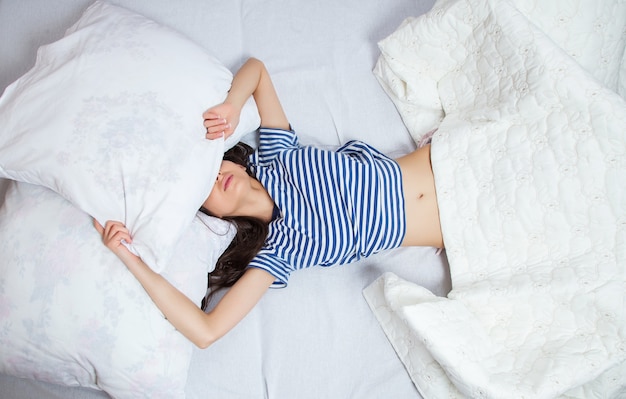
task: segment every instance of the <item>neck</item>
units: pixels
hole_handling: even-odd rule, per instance
[[[269,223],[272,219],[274,207],[274,202],[265,188],[261,183],[255,180],[253,184],[253,190],[257,195],[252,196],[247,206],[248,212],[245,213],[250,216],[255,217],[267,223]]]

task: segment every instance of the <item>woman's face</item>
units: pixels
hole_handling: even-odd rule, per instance
[[[246,205],[246,199],[252,192],[252,182],[253,178],[246,173],[245,167],[231,161],[223,160],[213,188],[209,196],[203,204],[204,208],[217,217],[222,218],[226,216],[248,216],[242,213],[243,205]]]

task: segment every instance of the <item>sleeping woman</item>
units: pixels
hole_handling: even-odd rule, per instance
[[[403,157],[392,160],[365,143],[352,141],[333,151],[301,146],[285,115],[267,70],[261,61],[251,58],[237,71],[228,95],[223,103],[209,109],[203,115],[208,139],[227,137],[236,129],[242,107],[249,97],[253,96],[260,114],[259,145],[256,151],[241,143],[226,153],[212,191],[200,209],[205,213],[232,221],[237,227],[237,234],[231,245],[222,256],[210,278],[211,289],[232,286],[211,310],[205,312],[128,250],[122,241],[132,242],[132,238],[122,222],[110,221],[103,226],[93,221],[107,247],[121,259],[173,326],[200,348],[205,348],[231,330],[257,303],[270,286],[285,287],[292,271],[313,266],[328,266],[349,263],[381,251],[402,246],[429,246],[443,248],[443,243],[433,176],[430,160],[430,146],[426,145]]]

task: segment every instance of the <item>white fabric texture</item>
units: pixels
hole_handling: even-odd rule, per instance
[[[92,225],[92,218],[52,191],[44,187],[21,182],[11,182],[0,210],[0,339],[0,371],[20,377],[33,378],[64,385],[77,385],[104,390],[114,398],[166,398],[183,397],[193,345],[169,323],[158,310],[140,284],[115,255],[106,248]],[[207,274],[213,268],[218,257],[229,244],[235,231],[226,222],[199,214],[187,229],[175,250],[175,256],[162,275],[198,305],[206,292]]]
[[[379,42],[382,55],[378,60],[374,72],[382,86],[394,102],[409,130],[417,142],[425,134],[438,126],[444,115],[444,107],[438,86],[439,79],[460,66],[470,50],[457,40],[459,36],[467,35],[471,32],[458,32],[453,29],[443,29],[444,20],[449,21],[451,17],[443,12],[446,2],[440,1],[434,6],[428,18],[424,16],[407,18],[395,32]],[[606,87],[618,92],[626,99],[626,54],[624,50],[626,42],[626,6],[624,0],[614,0],[598,2],[591,0],[573,2],[566,0],[553,1],[548,3],[535,0],[516,0],[512,2],[521,15],[526,16],[536,31],[551,37],[558,51],[564,51],[589,73]],[[498,77],[508,72],[499,64],[493,64],[492,68]],[[471,10],[459,10],[456,14],[465,13],[459,18],[471,18]],[[463,27],[469,30],[471,21]]]
[[[564,51],[559,45],[570,42],[560,35],[556,41],[540,27],[559,15],[541,11],[543,23],[534,23],[510,1],[463,0],[438,2],[427,15],[407,21],[382,43],[381,78],[386,88],[407,86],[393,94],[417,141],[430,126],[413,117],[420,114],[423,102],[413,103],[405,93],[420,93],[415,83],[430,81],[431,100],[439,99],[442,120],[432,142],[431,159],[435,178],[443,236],[451,271],[452,290],[446,298],[433,296],[428,290],[387,273],[363,292],[424,398],[455,397],[506,398],[618,398],[626,394],[626,150],[626,102],[614,91],[623,53],[626,1],[580,2],[577,9],[555,7],[581,16],[568,29],[571,35],[592,30],[591,22],[609,28],[614,17],[621,25],[603,31],[611,42],[617,33],[619,45],[607,70],[597,70],[585,41]],[[602,42],[602,37],[594,36],[592,43]],[[603,17],[587,18],[589,12]]]
[[[214,54],[234,73],[249,55],[262,59],[271,75],[288,117],[303,143],[334,149],[351,139],[363,140],[392,157],[403,155],[415,147],[392,102],[385,94],[371,71],[379,54],[376,42],[391,33],[407,15],[419,15],[431,8],[433,0],[395,0],[382,8],[380,0],[323,0],[316,2],[269,0],[239,0],[219,1],[187,0],[174,4],[167,0],[113,0],[115,4],[122,5],[163,25],[172,27]],[[362,289],[387,270],[444,295],[450,289],[446,258],[429,248],[401,248],[374,256],[347,267],[303,270],[292,275],[289,288],[269,291],[252,312],[227,335],[207,349],[194,348],[184,396],[189,399],[232,399],[268,397],[273,399],[370,398],[420,398],[419,394],[361,295]],[[0,90],[26,72],[34,64],[37,46],[62,38],[65,29],[76,21],[92,0],[66,0],[62,2],[43,0],[1,0],[0,5]],[[109,397],[101,391],[48,384],[30,379],[19,379],[0,372],[0,389],[5,396],[17,399],[47,398],[78,399]],[[72,248],[73,240],[68,238],[58,249]],[[45,219],[37,223],[56,223]],[[86,225],[85,234],[92,234]]]
[[[134,238],[131,249],[156,271],[160,271],[170,258],[177,241],[191,222],[197,210],[210,192],[225,149],[223,140],[207,141],[201,119],[203,111],[225,99],[233,74],[213,56],[180,34],[140,15],[104,2],[96,2],[86,10],[78,22],[69,29],[63,39],[39,49],[36,66],[6,89],[0,101],[0,176],[46,186],[56,191],[104,224],[108,220],[119,220],[127,226]],[[258,127],[259,119],[253,102],[248,102],[242,113],[238,130],[228,141],[227,146]]]

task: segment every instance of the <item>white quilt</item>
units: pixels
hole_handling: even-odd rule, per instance
[[[445,299],[389,273],[382,276],[364,291],[365,297],[424,398],[612,398],[626,397],[626,101],[616,93],[624,93],[624,42],[626,38],[626,1],[607,1],[532,1],[446,0],[437,2],[432,11],[422,17],[406,20],[396,32],[380,43],[382,53],[375,71],[416,140],[436,126],[431,152],[444,239],[451,270],[452,290]]]

